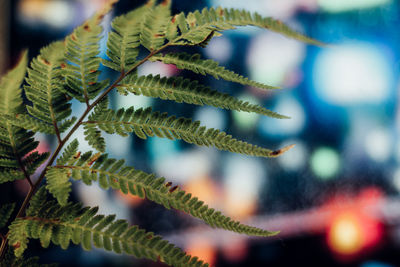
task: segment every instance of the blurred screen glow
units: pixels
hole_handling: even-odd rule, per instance
[[[318,2],[320,6],[324,11],[333,12],[340,12],[352,10],[356,9],[367,8],[375,7],[381,5],[386,4],[391,2],[391,0],[318,0]]]
[[[319,97],[329,103],[336,105],[344,105],[365,103],[370,104],[379,104],[386,100],[390,97],[390,92],[393,82],[393,73],[391,64],[387,58],[378,47],[368,43],[360,43],[356,44],[344,44],[329,48],[324,49],[318,56],[314,66],[313,81],[316,92]]]

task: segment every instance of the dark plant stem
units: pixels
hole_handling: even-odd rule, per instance
[[[136,63],[131,69],[125,72],[121,72],[120,76],[103,92],[100,96],[96,98],[94,102],[90,104],[86,101],[87,108],[73,127],[67,134],[63,139],[59,139],[59,143],[51,157],[37,180],[32,186],[32,181],[30,189],[23,202],[15,218],[22,217],[29,203],[35,192],[36,192],[45,176],[47,168],[52,165],[58,155],[62,149],[65,144],[82,123],[85,118],[96,105],[105,97],[110,93],[112,89],[116,87],[120,81],[137,68],[144,63],[151,57],[164,49],[170,45],[166,44],[160,48],[156,50],[151,51],[148,55],[141,60]],[[1,243],[0,250],[0,260],[2,260],[4,256],[7,245],[8,239],[7,239],[9,231]],[[27,180],[30,181],[30,179]]]

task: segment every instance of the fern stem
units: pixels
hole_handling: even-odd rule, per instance
[[[10,233],[8,233],[4,236],[2,236],[2,240],[0,248],[0,262],[4,257],[6,249],[5,251],[5,249],[7,245],[8,239],[8,234]]]
[[[33,185],[28,175],[27,181],[31,184],[30,189],[23,202],[15,218],[20,218],[24,213],[31,199],[36,191],[39,187],[41,183],[45,176],[47,168],[51,166],[62,149],[65,144],[82,123],[85,118],[96,105],[113,89],[117,86],[119,82],[125,78],[125,77],[144,63],[151,57],[156,54],[160,52],[171,44],[168,43],[158,49],[153,51],[141,60],[136,63],[131,69],[126,72],[121,72],[120,76],[98,97],[90,104],[86,100],[87,107],[86,109],[79,119],[72,128],[62,140],[60,137],[58,145],[39,177],[37,181]],[[0,250],[0,260],[3,259],[5,253],[5,249],[7,246],[8,240],[7,235],[8,237],[9,231],[1,245]],[[23,169],[24,173],[27,171]]]

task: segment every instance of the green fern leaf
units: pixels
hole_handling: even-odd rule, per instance
[[[63,52],[64,50],[64,46],[63,42],[55,42],[40,50],[40,55],[31,61],[31,65],[28,71],[28,77],[26,80],[28,85],[24,87],[26,96],[33,104],[33,106],[27,106],[28,112],[34,117],[54,126],[56,132],[59,132],[59,129],[66,129],[63,120],[69,117],[71,113],[71,105],[68,101],[67,97],[63,92],[63,81],[64,83],[63,72],[60,66],[65,66]]]
[[[170,1],[163,1],[162,3],[154,7],[148,12],[146,14],[143,19],[144,21],[143,26],[141,30],[140,37],[140,43],[146,48],[150,51],[153,51],[160,48],[164,45],[165,41],[165,34],[167,27],[167,25],[170,20]]]
[[[144,18],[153,8],[147,4],[128,13],[117,17],[112,22],[113,31],[110,32],[108,36],[107,47],[107,55],[112,61],[103,61],[103,65],[104,65],[120,72],[126,72],[133,66],[139,53],[140,35],[141,30],[144,26]]]
[[[31,121],[35,119],[25,114],[17,114],[25,112],[22,101],[20,86],[24,78],[27,65],[27,52],[24,52],[21,59],[15,68],[8,72],[0,81],[0,176],[1,174],[0,183],[22,179],[34,172],[32,168],[28,171],[23,160],[24,156],[32,152],[38,146],[38,142],[33,139],[34,132],[27,131],[22,127],[32,128],[37,130],[41,124],[36,125],[32,125]],[[30,166],[34,166],[31,161],[29,161]],[[27,118],[26,120],[22,118]]]
[[[159,75],[155,76],[150,75],[137,77],[136,75],[131,75],[130,78],[125,80],[124,83],[117,86],[118,91],[123,94],[130,92],[136,95],[144,95],[150,97],[171,100],[180,103],[182,102],[190,104],[203,105],[208,105],[220,108],[257,113],[271,117],[282,119],[287,117],[274,112],[257,105],[237,99],[227,94],[220,93],[198,83],[198,81],[193,81],[179,77],[161,78]]]
[[[28,208],[26,212],[26,215],[29,216],[36,216],[41,208],[42,204],[46,201],[47,197],[47,192],[44,186],[43,186],[39,188],[39,189],[33,196],[31,200]]]
[[[57,163],[58,165],[62,165],[67,164],[70,159],[77,155],[79,143],[77,139],[74,139],[64,150],[63,154],[57,159]]]
[[[235,9],[225,9],[220,7],[216,9],[212,8],[204,8],[201,12],[197,11],[188,13],[187,17],[182,13],[174,16],[167,26],[170,45],[198,45],[210,38],[210,34],[226,30],[234,29],[238,26],[247,26],[251,25],[267,29],[297,40],[307,43],[317,45],[322,45],[322,43],[297,32],[292,29],[280,21],[269,17],[265,18],[257,13],[251,13],[247,11]],[[181,34],[177,34],[178,28]]]
[[[9,220],[11,215],[14,210],[15,207],[15,203],[7,203],[9,204],[5,204],[0,207],[0,229],[6,226],[8,221]]]
[[[4,76],[1,78],[0,85],[0,113],[5,114],[15,114],[23,112],[21,92],[20,86],[25,76],[27,63],[27,51],[23,52],[20,60],[14,69],[10,71]]]
[[[52,125],[40,120],[33,117],[27,114],[21,114],[11,115],[5,114],[1,115],[0,113],[0,119],[4,121],[7,121],[9,124],[23,128],[27,130],[31,130],[35,132],[40,132],[48,134],[54,134],[56,133],[55,129]]]
[[[131,167],[124,166],[124,161],[108,158],[107,154],[99,155],[85,154],[79,161],[72,157],[68,160],[70,165],[59,165],[49,168],[52,172],[56,173],[60,176],[68,173],[70,177],[76,180],[81,180],[86,184],[90,185],[94,181],[98,181],[100,186],[104,189],[112,188],[119,190],[125,194],[130,193],[142,198],[146,197],[150,200],[162,205],[168,209],[172,208],[183,211],[204,221],[211,226],[225,229],[249,235],[262,236],[270,236],[278,233],[264,230],[255,227],[244,225],[210,208],[201,201],[175,186],[172,186],[171,182],[166,183],[164,177],[156,178],[154,174],[149,174]]]
[[[99,129],[97,129],[96,125],[90,124],[85,124],[84,127],[84,131],[85,139],[88,143],[91,146],[95,149],[101,152],[104,152],[106,147],[105,139],[102,137],[101,132]],[[97,120],[97,118],[101,117],[103,113],[108,111],[108,107],[109,103],[107,98],[105,98],[96,106],[93,112],[89,115],[88,119],[91,120]]]
[[[106,13],[108,13],[110,6],[102,11],[96,14],[82,25],[76,28],[71,35],[66,38],[65,58],[70,62],[64,67],[64,73],[66,76],[66,82],[65,93],[75,98],[81,102],[89,103],[89,100],[95,98],[99,93],[101,91],[108,86],[108,80],[98,82],[98,78],[100,74],[99,67],[102,59],[97,55],[100,53],[99,48],[99,43],[101,38],[102,28],[99,24]]]
[[[225,80],[235,82],[244,85],[251,86],[264,89],[278,89],[278,88],[250,80],[247,78],[232,71],[228,70],[224,67],[219,65],[218,62],[209,59],[205,60],[200,58],[202,57],[198,54],[176,53],[168,53],[170,54],[163,55],[159,54],[155,55],[150,58],[151,61],[160,61],[166,64],[174,64],[177,68],[192,71],[196,73],[204,75],[209,74],[217,79],[221,78]]]
[[[51,194],[55,197],[62,206],[67,204],[69,193],[70,193],[72,189],[71,188],[72,185],[70,181],[69,182],[69,177],[68,170],[64,169],[62,170],[58,170],[51,168],[47,170],[46,175],[46,183],[47,181],[46,190],[47,188]]]
[[[15,248],[14,252],[17,257],[22,255],[25,249],[29,238],[39,239],[42,246],[47,247],[50,242],[60,246],[64,249],[67,249],[71,240],[75,244],[81,244],[85,250],[91,250],[93,241],[95,247],[120,253],[125,253],[140,258],[146,258],[155,261],[160,260],[170,265],[177,266],[182,266],[204,267],[208,265],[194,257],[188,255],[180,249],[169,243],[151,232],[147,232],[135,226],[129,227],[125,220],[115,220],[115,215],[105,216],[101,215],[97,215],[98,208],[81,208],[79,204],[68,203],[66,206],[60,206],[54,201],[45,198],[38,213],[34,216],[29,216],[16,219],[11,225],[9,239],[11,245]]]
[[[7,182],[11,182],[17,180],[21,180],[25,178],[25,177],[24,173],[20,170],[18,170],[11,168],[4,168],[4,166],[0,172],[0,184]],[[0,163],[2,160],[4,159],[0,159]]]
[[[127,136],[129,132],[134,132],[137,136],[143,139],[154,136],[171,139],[172,140],[176,139],[202,146],[213,146],[219,149],[248,155],[264,157],[276,157],[288,150],[291,146],[275,151],[240,141],[225,133],[216,129],[208,129],[201,125],[199,121],[193,122],[189,119],[183,118],[177,118],[173,116],[168,117],[167,113],[152,112],[151,108],[134,110],[133,107],[126,110],[122,109],[117,111],[111,110],[106,111],[95,120],[83,122],[83,124],[92,125],[110,134],[116,133],[122,136]]]

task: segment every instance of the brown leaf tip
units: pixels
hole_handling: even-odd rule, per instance
[[[289,145],[280,149],[274,151],[270,153],[270,156],[275,157],[277,157],[281,155],[289,150],[295,146],[295,144],[290,144],[292,145]]]

